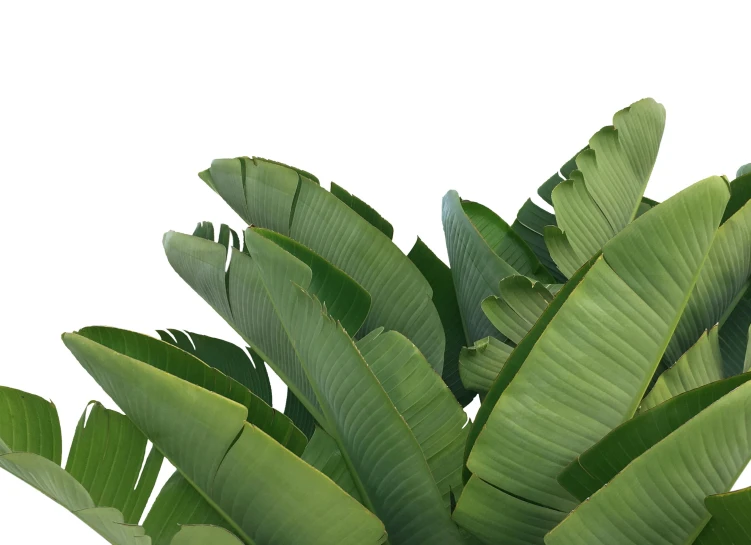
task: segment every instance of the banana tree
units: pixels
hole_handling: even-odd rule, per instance
[[[665,109],[649,98],[624,109],[538,189],[539,203],[527,199],[511,225],[486,206],[449,192],[442,203],[448,265],[419,239],[407,255],[392,242],[393,226],[366,202],[334,183],[328,191],[307,171],[259,158],[219,159],[198,176],[239,215],[243,231],[201,221],[191,234],[169,231],[162,240],[170,267],[244,340],[245,347],[175,327],[149,335],[108,327],[88,327],[62,336],[66,347],[123,412],[90,403],[79,422],[64,467],[60,425],[54,404],[31,394],[0,387],[0,466],[52,498],[114,545],[244,544],[248,545],[337,544],[639,545],[747,543],[751,532],[749,490],[731,491],[751,456],[751,349],[751,175],[746,164],[731,183],[721,175],[701,180],[661,203],[644,196],[664,131]],[[275,410],[267,366],[288,386],[284,412]],[[153,490],[165,458],[176,469],[161,491]],[[473,423],[463,410],[478,394],[482,403]]]

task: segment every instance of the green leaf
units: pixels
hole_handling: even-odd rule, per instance
[[[665,354],[665,364],[670,367],[689,347],[693,345],[704,331],[712,327],[728,314],[739,300],[747,286],[747,281],[751,272],[751,203],[745,205],[719,228],[694,289]]]
[[[482,308],[487,317],[500,332],[514,343],[519,343],[531,328],[554,297],[544,285],[522,276],[511,276],[501,280],[499,287],[500,297],[492,296],[482,302]]]
[[[294,240],[269,230],[263,229],[254,229],[254,232],[272,241],[280,247],[287,251],[310,268],[312,272],[312,279],[308,289],[323,301],[326,301],[328,312],[338,320],[350,336],[355,336],[367,317],[371,304],[371,297],[365,289],[340,269],[332,265],[317,254]]]
[[[240,383],[208,365],[191,354],[169,343],[141,334],[115,328],[99,327],[88,327],[81,330],[78,334],[119,353],[139,361],[144,362],[181,379],[211,391],[244,406],[248,412],[249,422],[263,431],[295,454],[301,454],[307,441],[302,432],[287,418],[279,413]]]
[[[478,341],[471,347],[463,348],[460,357],[460,374],[465,387],[480,393],[488,392],[505,364],[513,349],[512,347],[492,337],[488,337]]]
[[[556,477],[570,462],[635,412],[672,335],[705,260],[728,198],[727,183],[721,178],[715,177],[697,183],[668,200],[632,224],[604,247],[603,253],[552,320],[530,352],[525,362],[494,407],[475,444],[467,463],[469,470],[494,486],[525,499],[560,510],[571,510],[577,503],[557,482]]]
[[[427,361],[415,346],[397,331],[383,332],[376,330],[357,342],[357,348],[389,397],[391,402],[406,422],[420,446],[435,481],[443,497],[445,505],[449,508],[451,495],[459,496],[462,486],[463,451],[468,430],[466,414],[438,375],[434,373]]]
[[[747,349],[749,336],[748,332],[751,325],[751,287],[747,287],[743,292],[731,312],[720,325],[719,337],[722,359],[726,375],[734,375],[747,370]]]
[[[79,334],[71,333],[63,335],[63,340],[82,365],[141,430],[232,527],[233,532],[249,545],[260,543],[271,545],[299,543],[299,535],[305,535],[306,542],[314,544],[347,543],[382,543],[386,537],[380,522],[328,479],[260,430],[246,423],[247,407],[157,369],[153,353],[147,353],[149,364],[120,353]]]
[[[315,419],[302,402],[295,396],[293,392],[288,390],[285,405],[284,413],[305,435],[309,439],[313,436],[316,425]]]
[[[574,251],[565,234],[556,226],[546,226],[544,232],[545,242],[553,260],[554,260],[561,272],[568,277],[571,278],[581,266],[579,262],[580,258]]]
[[[148,545],[150,541],[142,527],[135,525],[154,486],[162,459],[159,454],[149,455],[139,481],[139,475],[145,454],[146,440],[128,419],[95,403],[88,421],[84,424],[85,412],[77,429],[68,461],[68,472],[59,466],[61,438],[58,416],[54,405],[34,395],[0,386],[0,452],[0,468],[4,469],[38,490],[65,508],[114,545]],[[121,510],[127,513],[127,520]]]
[[[484,399],[478,411],[474,422],[470,430],[465,450],[465,465],[480,433],[486,425],[489,418],[496,404],[503,393],[514,378],[528,357],[532,349],[550,324],[557,313],[582,280],[591,267],[595,260],[593,259],[573,275],[558,293],[528,334],[517,346],[509,356]],[[465,468],[464,477],[465,483],[469,478],[470,472]]]
[[[332,181],[330,191],[336,197],[343,202],[369,223],[375,227],[390,239],[393,239],[393,226],[386,220],[375,210],[362,200],[346,191],[345,189],[333,182]]]
[[[552,194],[553,190],[561,183],[568,179],[572,171],[576,169],[576,158],[580,153],[588,149],[588,145],[568,161],[544,183],[538,188],[538,195],[548,204],[552,206],[553,205]]]
[[[738,177],[751,173],[751,163],[744,165],[738,169],[737,173],[737,177]]]
[[[557,263],[567,269],[577,268],[604,246],[606,242],[623,229],[635,218],[642,202],[643,195],[655,162],[665,124],[665,111],[663,106],[650,99],[643,99],[616,113],[613,119],[613,124],[598,131],[589,141],[589,146],[576,156],[576,169],[567,176],[567,181],[557,184],[552,193],[552,199],[561,233],[551,230],[552,240],[548,245],[554,260],[558,252],[564,263]],[[561,250],[563,243],[557,240],[564,236],[569,243],[573,256],[566,250]],[[576,266],[572,267],[571,260],[576,256]]]
[[[240,545],[243,543],[229,531],[221,527],[206,525],[187,525],[182,527],[172,541],[170,545],[204,545],[208,544],[215,545]]]
[[[639,409],[640,412],[648,410],[681,393],[692,390],[724,378],[722,360],[720,352],[718,336],[718,329],[715,325],[709,332],[705,332],[693,346],[687,350],[674,366],[666,371],[659,377],[654,386],[643,400]]]
[[[152,545],[168,545],[173,542],[173,538],[180,530],[180,525],[209,525],[227,527],[231,527],[213,506],[177,471],[168,480],[156,498],[145,520],[143,525],[147,533],[152,539]]]
[[[751,375],[741,375],[714,382],[671,398],[650,410],[643,412],[619,426],[581,455],[559,474],[558,481],[571,493],[581,501],[584,501],[609,482],[634,460],[693,417],[720,398],[751,379]]]
[[[246,240],[253,260],[257,262],[275,310],[312,385],[325,418],[322,422],[326,430],[335,440],[345,459],[363,500],[385,523],[392,545],[427,543],[460,543],[459,534],[442,502],[441,495],[417,440],[357,348],[340,325],[327,315],[319,302],[303,291],[304,286],[295,286],[277,263],[279,248],[262,238],[247,236]]]
[[[473,475],[465,487],[465,492],[460,498],[452,517],[458,524],[489,545],[543,545],[544,536],[564,519],[565,513],[530,503],[505,493]]]
[[[446,339],[444,355],[444,365],[442,375],[444,381],[462,406],[468,405],[475,396],[475,393],[467,390],[462,383],[459,373],[459,355],[466,342],[458,303],[454,289],[454,280],[450,269],[418,238],[408,255],[409,259],[415,264],[431,286],[433,293],[432,299],[442,323]]]
[[[512,224],[512,228],[532,250],[540,261],[549,271],[556,281],[561,282],[565,281],[566,277],[559,271],[547,248],[544,238],[544,230],[546,226],[553,225],[557,225],[555,215],[550,213],[538,206],[529,198],[520,209],[517,215],[517,219]]]
[[[669,544],[682,545],[692,542],[712,516],[703,503],[707,496],[728,492],[751,458],[751,384],[746,383],[719,399],[633,461],[606,486],[581,505],[545,537],[545,545],[634,545]]]
[[[694,542],[694,545],[742,545],[751,541],[751,526],[748,515],[751,510],[751,487],[742,490],[709,496],[705,500],[705,505],[712,517]]]
[[[121,512],[126,524],[138,524],[156,482],[163,460],[162,456],[155,448],[145,457],[147,439],[130,421],[127,417],[115,411],[105,409],[101,404],[93,402],[86,419],[86,412],[82,415],[77,426],[65,470],[85,488],[96,505],[114,508]]]
[[[496,215],[481,205],[461,200],[455,191],[449,191],[443,199],[443,223],[447,247],[466,340],[471,343],[488,336],[500,336],[482,312],[481,302],[491,295],[498,295],[498,285],[501,279],[518,274],[527,274],[544,281],[553,281],[552,277],[522,240]]]
[[[304,460],[330,478],[345,491],[362,503],[362,498],[349,469],[347,462],[344,458],[335,440],[321,428],[316,427],[311,439],[302,456]]]
[[[185,333],[175,329],[157,332],[162,340],[178,347],[187,352],[192,354],[202,361],[240,383],[270,406],[272,405],[272,392],[268,374],[262,360],[256,354],[253,358],[245,351],[232,343],[222,340],[191,332]]]
[[[443,369],[444,335],[438,314],[431,300],[431,289],[418,270],[390,239],[335,196],[321,187],[307,173],[260,159],[239,158],[216,160],[203,178],[212,180],[210,184],[246,222],[290,237],[313,251],[349,275],[369,292],[372,299],[371,311],[363,327],[363,334],[381,326],[399,331],[415,343],[438,373]]]

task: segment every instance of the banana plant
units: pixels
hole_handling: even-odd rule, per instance
[[[449,191],[442,203],[448,265],[419,239],[407,254],[394,244],[392,224],[360,198],[333,182],[328,190],[310,172],[260,158],[218,159],[198,176],[237,213],[242,230],[201,221],[190,234],[170,230],[162,239],[167,260],[178,276],[225,321],[246,346],[171,327],[150,335],[97,325],[62,335],[64,344],[122,412],[91,402],[78,423],[66,464],[62,465],[62,435],[55,405],[32,394],[0,387],[0,466],[53,499],[114,545],[270,545],[319,544],[462,545],[708,545],[749,542],[751,491],[732,489],[751,458],[751,174],[746,164],[732,181],[721,175],[700,180],[660,204],[645,195],[665,127],[665,108],[646,98],[616,113],[611,124],[595,133],[585,147],[542,184],[509,225],[489,207]],[[284,411],[275,410],[268,368],[288,387]],[[154,489],[165,459],[176,469],[160,491]],[[479,394],[481,405],[472,423],[463,409]]]

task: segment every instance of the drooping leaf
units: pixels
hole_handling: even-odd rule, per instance
[[[385,538],[383,527],[377,519],[329,480],[256,427],[247,424],[248,411],[247,407],[158,369],[153,353],[146,354],[147,363],[123,354],[76,333],[64,334],[63,340],[82,365],[141,430],[181,473],[215,508],[230,525],[233,532],[248,544],[297,544],[303,534],[307,543],[350,543],[355,544],[382,543]]]
[[[633,461],[587,501],[582,504],[546,536],[545,545],[680,545],[691,543],[712,516],[704,505],[705,497],[728,492],[751,458],[751,384],[746,383],[716,401]]]
[[[149,545],[150,541],[143,528],[136,524],[153,489],[162,459],[160,455],[151,451],[142,473],[141,468],[145,456],[146,440],[128,419],[95,403],[87,422],[83,416],[76,431],[66,470],[60,466],[61,435],[58,416],[54,405],[34,395],[0,386],[0,467],[32,486],[65,508],[114,545]]]
[[[226,341],[191,332],[185,333],[175,329],[169,329],[165,331],[158,331],[159,337],[164,341],[174,345],[189,353],[235,380],[259,397],[268,405],[272,406],[272,392],[268,374],[262,360],[258,356],[252,357],[245,351],[236,345]]]
[[[296,286],[283,274],[284,268],[272,266],[278,259],[279,248],[261,237],[246,236],[251,258],[256,261],[276,312],[313,387],[325,419],[322,424],[336,442],[352,474],[363,502],[384,521],[392,545],[434,543],[440,539],[444,543],[460,543],[458,532],[451,520],[419,443],[358,349],[340,326],[326,314],[320,303],[303,290],[304,286]],[[454,401],[447,388],[445,393]]]
[[[589,141],[589,146],[576,156],[576,169],[567,175],[567,180],[556,185],[552,192],[552,199],[560,232],[551,230],[552,240],[547,244],[554,259],[558,255],[564,262],[557,264],[571,271],[584,263],[637,216],[645,189],[655,162],[665,124],[665,109],[652,99],[644,99],[615,114],[612,125],[599,130]],[[561,242],[560,238],[566,238],[568,246]]]
[[[543,537],[554,527],[564,519],[565,513],[527,502],[503,492],[473,475],[467,484],[452,516],[456,522],[488,545],[544,545]]]
[[[492,337],[488,337],[478,341],[471,347],[463,348],[460,357],[460,372],[462,380],[466,388],[481,393],[485,393],[489,391],[514,348]]]
[[[240,404],[247,409],[249,422],[263,431],[292,452],[298,455],[304,450],[306,438],[287,417],[279,413],[240,383],[208,365],[191,354],[171,344],[149,336],[116,328],[100,327],[87,327],[78,332],[78,334],[114,351],[139,361],[144,362],[181,379],[211,391]]]
[[[630,463],[704,409],[728,393],[751,379],[751,375],[741,375],[714,382],[671,398],[665,402],[647,411],[643,412],[616,428],[589,449],[582,454],[559,474],[557,481],[580,501],[584,501],[609,482]]]
[[[709,496],[705,500],[705,506],[712,517],[692,545],[742,545],[751,542],[751,520],[748,515],[751,511],[751,487],[742,490]]]
[[[654,386],[643,400],[639,410],[646,411],[670,398],[687,391],[692,390],[724,378],[722,360],[720,352],[718,336],[718,329],[715,325],[709,332],[705,332],[693,346],[687,350],[674,366],[666,371],[659,377]]]
[[[576,505],[575,499],[559,485],[556,477],[572,460],[634,414],[676,326],[707,255],[728,198],[727,184],[722,178],[714,177],[697,183],[668,200],[630,225],[604,246],[603,253],[552,320],[531,350],[525,362],[494,407],[473,448],[467,464],[470,471],[496,487],[531,501],[561,510],[569,510]]]
[[[433,293],[432,299],[440,317],[443,326],[446,339],[442,377],[456,398],[462,406],[468,405],[475,396],[474,392],[468,391],[464,386],[459,375],[459,354],[466,342],[458,303],[454,289],[454,282],[451,270],[418,238],[408,255],[411,261],[415,264],[431,286]]]
[[[441,372],[444,347],[444,334],[438,314],[431,300],[431,289],[417,269],[388,237],[335,196],[323,188],[305,172],[261,159],[237,158],[214,160],[210,169],[202,173],[202,178],[249,224],[272,230],[296,240],[345,272],[366,289],[372,299],[371,311],[363,327],[363,334],[381,326],[401,332],[416,344],[437,372]]]

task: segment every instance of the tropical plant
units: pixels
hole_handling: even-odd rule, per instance
[[[192,235],[168,232],[163,243],[170,266],[247,342],[247,350],[218,339],[174,329],[159,331],[159,338],[109,327],[89,327],[62,336],[65,345],[125,414],[92,403],[79,421],[65,468],[61,467],[61,433],[55,406],[39,397],[9,388],[0,388],[0,465],[55,500],[114,544],[230,545],[351,544],[666,545],[751,543],[751,489],[729,492],[751,457],[751,353],[748,346],[751,308],[751,171],[743,166],[734,181],[715,176],[698,182],[660,204],[644,196],[662,138],[666,112],[657,102],[646,98],[621,111],[537,191],[554,213],[528,199],[510,226],[487,207],[449,192],[443,200],[443,219],[450,269],[420,239],[406,256],[392,241],[393,228],[378,212],[334,183],[328,191],[308,172],[259,158],[218,159],[199,176],[249,225],[242,237],[228,226],[200,222]],[[284,413],[274,410],[267,364],[289,388]],[[143,517],[165,457],[177,469]],[[473,424],[462,409],[479,394],[482,401]]]

